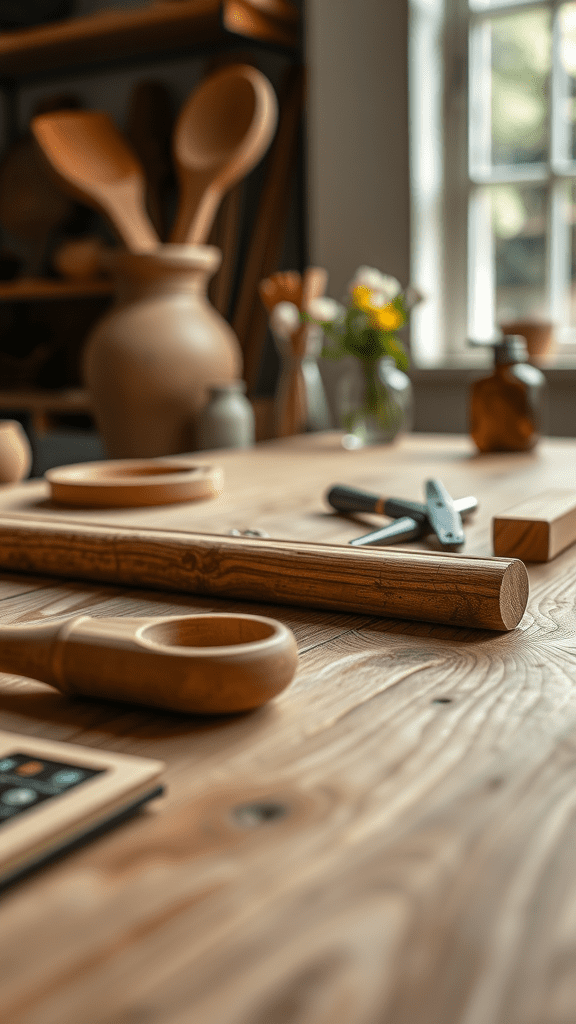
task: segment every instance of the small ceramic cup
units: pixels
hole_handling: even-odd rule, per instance
[[[0,420],[0,484],[7,484],[16,483],[28,476],[32,463],[32,452],[28,438],[21,424],[15,420]]]

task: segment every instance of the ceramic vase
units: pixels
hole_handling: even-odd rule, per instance
[[[407,375],[396,367],[394,360],[387,356],[371,362],[366,362],[350,357],[343,360],[341,370],[336,389],[336,408],[339,424],[345,431],[342,442],[344,447],[352,449],[369,445],[389,443],[402,432],[410,429],[412,422],[412,385]]]
[[[242,362],[240,346],[232,329],[208,301],[206,291],[209,280],[221,264],[221,251],[214,246],[165,244],[148,253],[117,252],[114,259],[117,287],[117,300],[87,339],[83,361],[84,379],[92,399],[96,421],[108,456],[112,458],[141,458],[162,456],[193,450],[196,446],[196,426],[199,413],[208,400],[209,387],[241,378]]]

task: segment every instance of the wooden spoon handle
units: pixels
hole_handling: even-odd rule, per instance
[[[81,695],[132,702],[188,713],[227,713],[247,710],[260,706],[287,686],[296,671],[298,657],[295,636],[283,623],[266,617],[234,613],[209,613],[172,617],[99,619],[83,616],[43,623],[0,627],[0,669],[41,680],[69,695]]]
[[[481,557],[442,553],[368,548],[290,541],[228,537],[161,530],[151,530],[53,520],[13,513],[0,517],[0,564],[1,568],[132,586],[148,587],[279,604],[304,606],[505,631],[518,626],[527,605],[529,586],[525,565],[517,559]]]
[[[138,188],[137,193],[132,189],[119,186],[114,189],[110,188],[110,196],[102,196],[100,204],[93,202],[94,206],[104,213],[108,220],[128,249],[134,253],[152,251],[160,245],[160,239],[145,209],[144,189]],[[85,201],[90,201],[88,196]]]
[[[178,244],[198,244],[205,243],[208,237],[222,197],[220,192],[211,186],[211,175],[206,172],[198,172],[188,169],[187,173],[179,172],[179,188],[180,192],[176,217],[170,233],[170,242]]]

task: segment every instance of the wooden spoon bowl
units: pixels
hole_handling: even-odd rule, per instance
[[[180,184],[180,204],[171,236],[171,242],[194,244],[206,242],[222,196],[255,166],[267,150],[276,129],[278,114],[276,95],[269,80],[254,66],[239,64],[223,68],[210,75],[193,91],[180,112],[174,133],[173,148]]]
[[[72,197],[91,206],[106,216],[128,248],[135,252],[151,250],[161,243],[147,213],[145,205],[145,176],[139,160],[108,114],[102,111],[80,110],[60,110],[36,116],[31,123],[31,129],[41,149],[63,186]]]

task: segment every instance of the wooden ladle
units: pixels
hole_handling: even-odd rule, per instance
[[[268,79],[254,66],[239,64],[225,67],[208,76],[191,94],[179,114],[174,134],[173,149],[180,185],[180,202],[170,241],[178,243],[201,244],[206,242],[219,205],[224,194],[256,165],[267,150],[275,132],[278,116],[278,106],[274,90]]]
[[[31,122],[31,129],[44,154],[64,187],[72,197],[93,207],[106,216],[128,248],[135,252],[152,250],[160,244],[160,240],[147,214],[145,203],[145,176],[138,158],[106,112],[87,110],[60,110],[36,116]]]
[[[298,660],[296,640],[291,630],[276,620],[255,615],[231,613],[208,613],[189,616],[97,619],[82,615],[62,620],[0,627],[0,671],[18,674],[45,682],[68,695],[81,695],[148,705],[186,713],[229,713],[249,710],[260,706],[285,688],[294,676]]]

